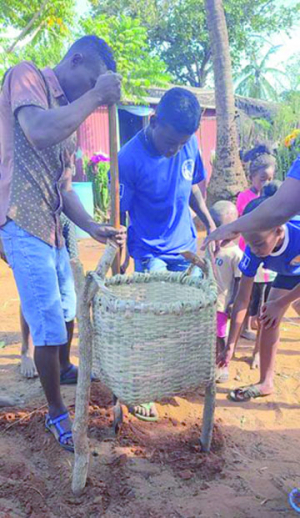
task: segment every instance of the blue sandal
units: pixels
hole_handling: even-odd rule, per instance
[[[60,423],[65,420],[69,418],[69,413],[67,412],[53,419],[47,413],[45,424],[46,431],[48,431],[52,433],[59,444],[65,449],[69,451],[74,452],[74,445],[67,442],[70,439],[72,439],[72,431],[66,431],[61,427]]]

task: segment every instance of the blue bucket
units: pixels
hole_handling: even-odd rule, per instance
[[[94,217],[94,210],[93,193],[92,182],[73,182],[73,189],[77,194],[83,206],[90,216]],[[90,238],[90,235],[76,226],[76,235],[78,239]]]

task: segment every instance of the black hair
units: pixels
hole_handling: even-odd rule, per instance
[[[182,134],[192,135],[199,127],[201,115],[201,108],[197,98],[193,93],[186,89],[178,87],[174,87],[166,92],[161,99],[156,109],[156,115],[159,122],[170,125],[178,132]]]
[[[274,180],[267,184],[263,189],[262,194],[260,197],[256,198],[248,203],[243,212],[243,216],[251,212],[269,198],[273,196],[279,189],[282,183],[282,182],[278,180]]]
[[[250,166],[249,170],[250,174],[250,177],[254,176],[260,169],[265,168],[271,167],[271,166],[275,168],[276,162],[276,158],[275,158],[273,149],[269,145],[262,144],[255,147],[247,152],[243,154],[242,158],[245,163],[250,162]]]
[[[94,35],[86,35],[74,42],[65,55],[64,59],[76,53],[80,53],[84,54],[87,59],[92,63],[97,57],[103,61],[109,71],[110,70],[116,73],[116,63],[113,56],[113,52],[109,45],[102,39]]]

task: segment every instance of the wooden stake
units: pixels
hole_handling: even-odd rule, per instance
[[[109,107],[109,136],[110,158],[111,189],[111,224],[116,228],[120,228],[120,199],[119,192],[120,188],[119,183],[118,156],[118,136],[117,113],[117,105],[113,105]],[[113,273],[114,275],[120,273],[120,251],[119,249],[112,267]]]

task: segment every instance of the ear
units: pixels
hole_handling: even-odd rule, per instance
[[[73,68],[77,67],[77,66],[82,64],[83,60],[83,55],[81,53],[77,53],[73,55],[71,59],[71,67]]]

